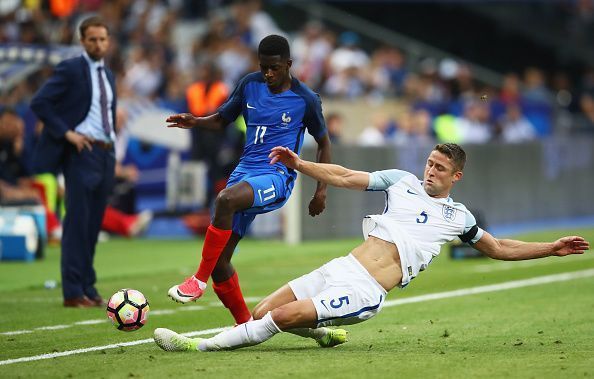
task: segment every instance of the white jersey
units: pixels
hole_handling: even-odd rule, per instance
[[[463,204],[454,202],[450,197],[444,198],[433,198],[426,193],[420,180],[412,174],[402,170],[385,170],[371,173],[368,190],[375,191],[386,191],[386,206],[382,215],[371,215],[366,217],[363,222],[363,230],[365,238],[372,236],[394,243],[398,249],[400,257],[403,277],[400,286],[404,287],[421,271],[425,270],[433,258],[439,254],[442,245],[458,237],[465,242],[475,243],[481,238],[484,232],[476,224],[475,218]]]

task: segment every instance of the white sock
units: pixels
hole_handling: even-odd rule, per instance
[[[319,327],[321,328],[310,329],[312,328],[299,328],[287,330],[286,332],[300,336],[306,338],[318,339],[326,335],[329,330],[330,329],[323,327]]]
[[[251,346],[256,345],[265,341],[281,331],[274,322],[271,316],[271,312],[269,312],[261,319],[248,322],[237,326],[232,329],[222,332],[208,339],[201,341],[198,347],[199,350],[204,351],[229,350],[247,346]]]
[[[199,287],[201,290],[205,290],[208,284],[200,280],[194,276],[193,275],[193,279],[197,282]]]

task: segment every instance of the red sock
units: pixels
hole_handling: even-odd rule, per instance
[[[195,275],[197,279],[205,283],[206,283],[211,275],[214,268],[231,235],[232,230],[227,230],[219,229],[211,225],[208,226],[202,251],[202,258],[198,269]]]
[[[229,309],[235,320],[236,324],[241,324],[250,320],[251,314],[244,300],[239,283],[236,271],[228,280],[218,283],[213,283],[213,289],[225,307]]]

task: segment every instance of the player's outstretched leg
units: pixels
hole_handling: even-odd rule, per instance
[[[202,296],[206,287],[206,283],[202,282],[192,275],[186,279],[183,283],[174,286],[170,288],[168,292],[168,296],[177,302],[184,303],[194,301]]]
[[[334,329],[323,327],[313,329],[307,328],[300,328],[287,330],[287,332],[306,338],[312,338],[317,342],[319,346],[325,348],[337,346],[346,343],[348,340],[348,331],[343,329]]]
[[[193,339],[178,334],[168,329],[163,328],[159,328],[154,331],[154,342],[165,351],[209,351],[230,350],[248,346],[256,345],[265,341],[281,331],[273,320],[269,312],[264,318],[248,322],[228,330],[222,332],[210,338],[206,339],[197,338]]]
[[[200,338],[189,338],[179,334],[171,330],[164,328],[157,328],[154,332],[154,340],[157,345],[162,349],[166,351],[197,351],[199,343],[203,340]]]

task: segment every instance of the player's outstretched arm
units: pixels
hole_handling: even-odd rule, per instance
[[[475,248],[491,258],[501,260],[523,260],[539,258],[551,256],[564,256],[574,254],[582,254],[589,249],[589,242],[582,237],[578,236],[569,236],[563,237],[553,242],[546,243],[536,242],[525,242],[517,240],[505,239],[498,239],[486,232],[474,246]]]
[[[183,113],[181,114],[177,114],[167,117],[166,122],[170,124],[166,127],[172,128],[177,127],[175,128],[190,129],[196,127],[215,130],[222,129],[227,123],[221,116],[219,113],[204,117],[197,117],[189,113]]]
[[[369,182],[369,172],[351,170],[342,166],[334,164],[317,163],[309,161],[303,160],[289,148],[278,146],[271,149],[269,156],[271,165],[279,161],[289,168],[294,169],[320,182],[337,187],[361,190],[367,189]]]

